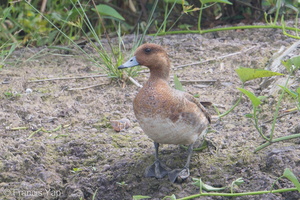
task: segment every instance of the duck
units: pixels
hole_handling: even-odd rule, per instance
[[[130,68],[138,65],[148,67],[150,71],[149,79],[145,83],[136,96],[133,101],[133,109],[137,120],[144,133],[154,142],[155,154],[155,162],[145,169],[145,177],[154,177],[160,179],[168,175],[169,180],[174,183],[177,179],[182,181],[186,179],[190,176],[189,167],[195,141],[198,139],[199,135],[206,132],[208,127],[211,122],[211,117],[203,105],[195,99],[193,95],[173,88],[169,84],[171,65],[169,57],[163,47],[157,44],[149,43],[145,43],[138,47],[135,52],[133,57],[117,68],[120,69]],[[159,158],[159,144],[188,145],[187,151],[188,153],[186,163],[182,169],[171,169],[164,164]]]

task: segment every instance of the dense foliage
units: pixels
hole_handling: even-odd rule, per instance
[[[118,29],[118,25],[120,24],[122,34],[131,33],[147,30],[147,32],[154,33],[158,31],[179,30],[191,30],[196,29],[201,5],[203,9],[201,23],[203,28],[210,28],[219,25],[229,24],[233,25],[242,22],[246,24],[264,20],[264,13],[268,13],[271,17],[278,11],[286,16],[294,17],[298,12],[299,0],[250,0],[246,1],[238,0],[220,1],[214,0],[165,0],[161,1],[149,0],[134,1],[132,0],[72,0],[32,1],[28,0],[16,1],[9,0],[7,1],[1,1],[0,13],[4,13],[0,17],[0,47],[8,41],[13,42],[20,42],[24,45],[46,45],[65,43],[69,41],[62,32],[73,40],[77,40],[83,37],[91,37],[89,25],[91,25],[99,36],[107,33],[113,37]],[[163,29],[158,30],[162,22],[164,25]],[[151,15],[152,9],[155,9],[153,15]],[[224,3],[229,1],[232,5]]]

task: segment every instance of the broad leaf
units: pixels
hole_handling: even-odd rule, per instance
[[[259,78],[266,77],[276,76],[281,75],[285,75],[277,72],[274,72],[266,70],[258,69],[246,68],[242,67],[235,70],[237,73],[242,82],[245,83],[247,81]]]
[[[300,56],[296,56],[296,57],[291,58],[292,63],[298,68],[300,67]]]
[[[289,73],[291,73],[296,70],[300,68],[300,56],[295,56],[297,57],[294,57],[285,61],[282,61],[282,63],[286,68]]]
[[[236,88],[239,90],[247,96],[251,101],[253,106],[256,107],[260,105],[261,103],[260,99],[257,97],[251,92],[245,89],[241,88]]]
[[[96,6],[96,9],[97,13],[98,11],[100,15],[109,16],[117,19],[122,20],[124,21],[125,19],[113,8],[107,5],[103,4],[100,4]],[[94,10],[95,12],[95,9],[93,9]]]

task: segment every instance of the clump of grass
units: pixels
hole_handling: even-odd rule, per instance
[[[109,77],[118,80],[125,80],[129,77],[133,77],[137,75],[140,68],[137,68],[125,70],[120,70],[116,69],[124,62],[124,54],[122,53],[125,48],[123,43],[122,36],[121,24],[120,20],[123,20],[118,12],[111,8],[107,6],[105,6],[106,9],[110,8],[110,12],[104,9],[102,4],[96,5],[94,1],[91,1],[94,7],[93,9],[97,14],[101,27],[101,33],[94,27],[89,17],[86,12],[86,5],[81,4],[79,0],[75,3],[72,3],[73,8],[69,11],[79,14],[76,22],[70,21],[65,21],[69,26],[73,26],[79,29],[91,46],[95,49],[98,54],[97,57],[91,55],[84,51],[84,49],[79,46],[71,36],[67,34],[64,30],[59,27],[45,15],[38,10],[29,2],[25,0],[25,2],[33,8],[44,19],[49,23],[63,36],[73,45],[74,45],[86,56],[88,60],[92,62],[101,69]],[[137,31],[136,36],[133,47],[132,52],[143,42],[145,34],[153,22],[153,16],[158,0],[156,0],[154,6],[151,11],[148,21],[147,25],[140,36],[137,36],[140,30],[138,27]],[[117,45],[113,45],[109,36],[106,29],[103,18],[108,15],[109,16],[109,20],[111,20],[115,26],[115,31],[117,38]],[[108,43],[108,45],[105,46],[103,42],[101,36],[104,36]],[[86,26],[86,29],[82,28]],[[99,55],[100,61],[98,58]]]

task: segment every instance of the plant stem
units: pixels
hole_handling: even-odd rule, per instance
[[[203,196],[220,196],[235,197],[240,196],[255,195],[259,195],[271,193],[279,193],[293,191],[297,191],[297,188],[282,188],[284,189],[280,189],[268,191],[257,191],[253,192],[235,193],[202,193],[178,199],[179,200],[186,200],[195,198]]]
[[[224,117],[225,116],[231,112],[237,105],[239,105],[240,102],[242,98],[242,92],[240,92],[240,94],[239,98],[235,104],[228,110],[224,113],[218,116],[220,118]],[[244,88],[244,82],[242,85],[242,88]]]
[[[275,18],[273,23],[276,24],[277,20],[278,20],[279,12],[279,11],[281,7],[281,0],[277,0],[276,5],[277,9],[276,10]]]
[[[253,110],[254,125],[257,131],[258,131],[262,138],[263,138],[267,141],[270,141],[270,138],[266,137],[263,133],[261,128],[259,128],[257,115],[256,113],[257,109],[256,109],[257,107],[255,106],[254,105]]]
[[[272,141],[274,133],[276,123],[278,116],[279,110],[283,97],[285,93],[285,92],[282,88],[281,90],[282,92],[279,98],[276,108],[274,115],[274,117],[271,130],[270,136],[268,141],[272,143]],[[290,77],[292,74],[292,72],[291,72],[288,77],[285,83],[284,87],[286,87],[290,78]]]
[[[265,148],[270,145],[274,143],[282,141],[287,140],[298,138],[300,138],[300,133],[296,134],[295,134],[287,136],[281,137],[274,139],[271,141],[269,141],[261,145],[255,149],[254,153],[258,152],[259,151],[264,148]]]
[[[176,4],[176,2],[175,1],[169,11],[168,13],[166,8],[165,12],[164,21],[163,21],[161,26],[159,28],[155,34],[153,34],[154,36],[153,40],[159,33],[167,33],[165,32],[167,21],[167,20],[169,16],[174,8]],[[163,29],[162,31],[160,30]]]
[[[278,29],[282,29],[282,26],[270,24],[271,25],[255,25],[241,26],[229,27],[215,28],[211,29],[203,30],[200,31],[200,34],[206,34],[204,33],[223,31],[229,30],[246,29],[259,29],[263,28],[270,29],[268,28]],[[190,33],[191,34],[195,34],[199,33],[199,28],[198,26],[198,30],[183,30],[166,32],[162,32],[153,34],[149,34],[149,35],[154,36],[168,35],[175,34],[186,34]],[[300,29],[292,27],[285,27],[286,30],[299,31],[300,31]]]
[[[200,1],[201,4],[200,11],[198,19],[198,31],[201,35],[202,34],[201,27],[202,12],[204,8],[203,9],[204,5],[201,1],[201,0]]]

